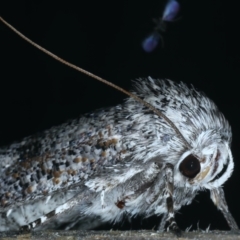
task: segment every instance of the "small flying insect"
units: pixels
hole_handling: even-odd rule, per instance
[[[158,45],[161,41],[161,45],[163,46],[163,38],[161,34],[161,33],[166,31],[166,26],[165,22],[173,22],[178,14],[180,10],[180,5],[178,1],[174,0],[168,0],[168,1],[163,12],[162,17],[158,19],[154,19],[155,27],[152,33],[145,38],[142,43],[142,47],[144,50],[144,51],[149,53],[153,51]]]
[[[169,0],[166,5],[165,9],[163,13],[162,19],[160,20],[167,22],[174,22],[172,21],[176,20],[176,16],[177,16],[180,10],[180,4],[175,0]]]

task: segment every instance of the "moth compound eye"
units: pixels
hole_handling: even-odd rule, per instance
[[[182,161],[179,167],[180,172],[186,177],[190,178],[194,178],[200,171],[201,168],[200,163],[198,159],[192,155],[189,155]]]

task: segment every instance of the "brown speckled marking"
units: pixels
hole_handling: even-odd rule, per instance
[[[53,180],[52,180],[55,185],[56,183],[56,185],[60,183],[60,179],[58,178],[53,178]]]
[[[13,172],[12,177],[16,179],[17,177],[18,179],[19,175],[18,173],[14,173]]]
[[[71,176],[72,175],[73,176],[77,174],[77,171],[76,170],[72,170]]]
[[[123,150],[121,150],[120,153],[122,154],[126,154],[127,152],[127,150],[125,149]]]
[[[48,195],[48,191],[47,190],[43,190],[42,193],[45,197],[46,196]]]
[[[102,157],[106,157],[107,154],[106,151],[102,151],[101,155]]]
[[[26,192],[30,194],[31,193],[33,192],[33,186],[29,186],[26,190]]]
[[[120,209],[123,209],[125,206],[125,201],[123,200],[120,200],[114,204]]]
[[[59,178],[61,176],[61,172],[59,171],[55,171],[54,170],[53,175],[55,178]]]
[[[118,143],[118,139],[114,138],[112,140],[112,144],[116,145]]]
[[[118,140],[113,138],[114,139],[110,139],[110,140],[104,142],[103,144],[105,148],[108,148],[112,145],[117,145],[115,144],[119,141]]]
[[[11,197],[13,195],[9,192],[6,192],[5,195],[7,198]]]
[[[20,162],[20,166],[24,167],[22,168],[29,169],[31,167],[30,163],[27,161],[22,161],[24,162]]]
[[[101,131],[99,131],[98,134],[100,138],[103,138],[103,135]]]
[[[1,204],[4,208],[5,204],[6,206],[8,202],[6,199],[2,199],[1,202]]]
[[[89,139],[86,143],[86,144],[90,146],[93,145],[93,144],[98,137],[95,135],[93,137],[92,135]]]
[[[79,163],[83,160],[82,159],[81,157],[77,157],[72,161],[75,163]]]
[[[97,141],[97,145],[100,145],[98,146],[103,147],[103,144],[102,139],[98,139]]]

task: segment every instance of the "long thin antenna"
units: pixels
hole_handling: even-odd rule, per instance
[[[95,79],[123,93],[141,103],[145,106],[149,108],[151,110],[157,115],[162,118],[174,129],[176,133],[183,141],[190,150],[191,146],[187,141],[182,134],[171,120],[161,112],[158,110],[153,106],[136,95],[131,93],[116,85],[100,77],[73,64],[68,62],[54,54],[34,42],[25,36],[11,25],[7,22],[0,16],[0,20],[8,27],[18,35],[26,41],[40,50],[58,61],[78,71]]]

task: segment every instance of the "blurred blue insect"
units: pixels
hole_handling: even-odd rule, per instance
[[[159,43],[160,39],[162,42],[163,43],[162,37],[158,31],[155,31],[151,33],[148,37],[143,40],[142,45],[143,48],[145,52],[151,52],[156,48]]]
[[[143,40],[142,44],[142,48],[143,48],[145,52],[152,52],[158,45],[161,40],[162,47],[163,45],[163,39],[160,33],[166,31],[166,27],[165,22],[173,22],[178,14],[180,10],[180,5],[178,1],[174,0],[168,0],[167,4],[166,5],[161,18],[156,20],[156,18],[154,21],[156,25],[153,32],[146,38]]]
[[[164,21],[171,22],[175,20],[180,10],[180,4],[175,0],[168,0],[168,1],[166,5],[165,9],[163,13],[162,19],[160,20]]]

